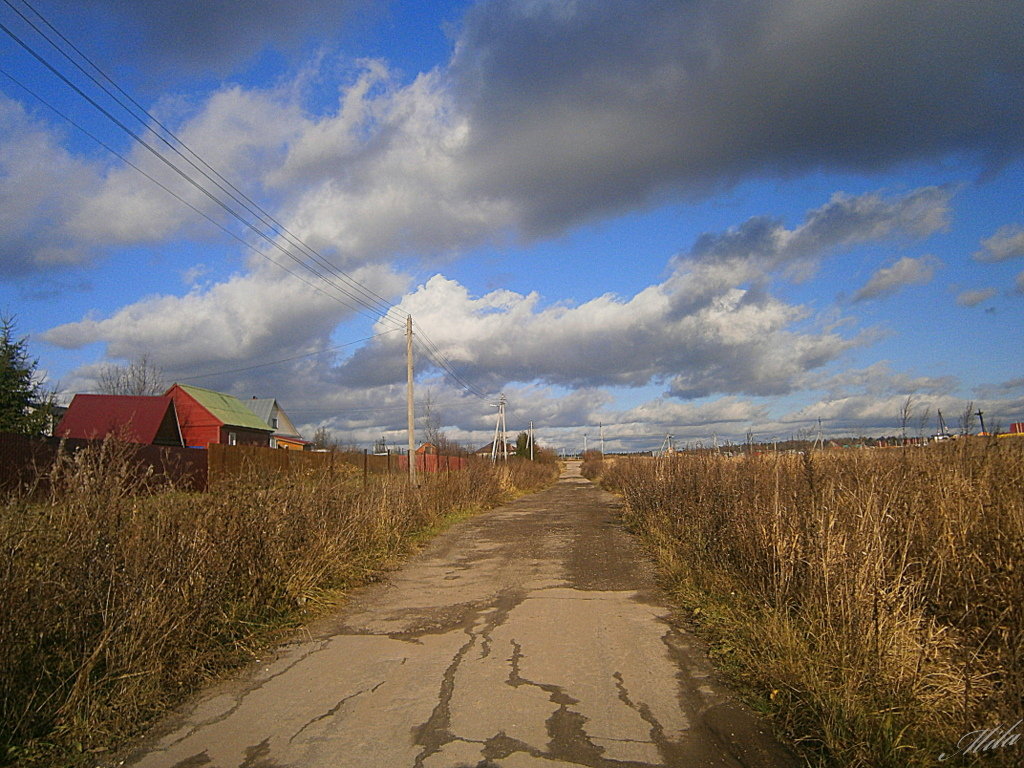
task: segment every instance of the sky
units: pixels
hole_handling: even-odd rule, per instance
[[[0,311],[14,318],[48,384],[64,398],[96,390],[101,369],[145,356],[167,379],[247,396],[275,397],[308,438],[322,426],[344,445],[405,444],[405,316],[415,325],[418,430],[431,420],[469,448],[490,441],[502,392],[512,434],[534,423],[538,443],[573,452],[603,440],[607,451],[656,450],[670,433],[679,445],[806,438],[935,433],[939,411],[956,431],[970,403],[990,429],[1024,421],[1024,4],[1002,0],[778,0],[774,2],[555,0],[257,0],[247,3],[75,0],[1,0],[0,35]]]

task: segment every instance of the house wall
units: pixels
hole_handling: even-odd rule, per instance
[[[221,423],[191,397],[175,387],[170,393],[173,398],[183,441],[187,447],[207,447],[210,443],[219,443]]]
[[[270,433],[263,431],[247,429],[248,428],[226,425],[221,425],[216,442],[225,445],[231,445],[230,435],[234,432],[235,438],[235,445],[244,445],[270,447]]]

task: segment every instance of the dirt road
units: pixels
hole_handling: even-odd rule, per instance
[[[384,583],[360,590],[338,616],[313,628],[308,639],[286,646],[244,678],[212,690],[157,731],[126,763],[141,768],[248,768],[323,767],[396,768],[615,766],[786,766],[797,764],[717,682],[691,638],[673,626],[634,543],[614,520],[615,498],[590,485],[573,464],[554,487],[459,524]]]

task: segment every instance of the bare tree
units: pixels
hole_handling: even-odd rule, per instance
[[[432,395],[432,390],[428,388],[422,402],[424,442],[434,445],[440,454],[449,454],[458,452],[461,448],[457,443],[449,438],[442,428],[443,418],[440,410]]]
[[[974,427],[975,411],[973,401],[969,401],[960,416],[960,425],[961,435],[965,436],[970,435]]]
[[[99,371],[98,387],[101,394],[116,395],[161,395],[167,388],[163,370],[152,361],[147,354],[143,354],[123,365],[107,364]]]
[[[918,417],[917,423],[918,427],[917,432],[918,438],[922,440],[924,439],[929,419],[930,419],[930,406],[925,406]]]
[[[312,441],[312,449],[320,451],[335,451],[339,449],[339,444],[330,431],[324,426],[319,426],[315,432]]]
[[[906,398],[899,411],[899,415],[901,430],[901,438],[905,444],[907,437],[907,426],[912,417],[916,395],[911,392]]]

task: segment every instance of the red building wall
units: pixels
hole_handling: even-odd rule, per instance
[[[207,447],[210,443],[221,443],[221,431],[222,423],[211,414],[190,396],[176,387],[168,393],[173,399],[184,444],[189,447]]]

